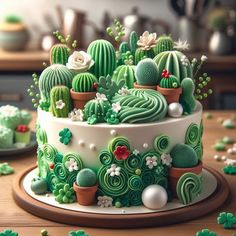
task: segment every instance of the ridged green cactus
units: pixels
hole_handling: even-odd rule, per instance
[[[95,84],[98,82],[96,78],[93,74],[86,72],[85,73],[81,73],[76,75],[73,79],[72,83],[72,87],[75,92],[91,92],[95,91]]]
[[[70,92],[68,87],[64,86],[56,86],[52,88],[50,94],[50,109],[49,109],[53,116],[58,117],[68,117],[69,111],[70,113],[71,107]]]
[[[155,53],[153,48],[149,50],[144,50],[141,48],[137,48],[136,52],[135,53],[135,63],[137,66],[138,62],[139,62],[144,59],[147,58],[151,58],[151,59],[155,57]]]
[[[42,73],[39,78],[39,82],[38,82],[41,98],[42,101],[46,101],[49,102],[50,100],[50,92],[53,87],[59,85],[64,85],[68,87],[70,89],[72,84],[72,80],[75,75],[75,72],[72,71],[67,68],[66,66],[58,64],[54,64],[46,68]]]
[[[50,55],[50,63],[53,64],[59,64],[66,65],[67,62],[70,55],[70,48],[68,48],[68,46],[64,44],[56,44],[51,48]]]
[[[164,69],[165,69],[171,73],[171,74],[175,75],[180,82],[185,78],[187,77],[191,78],[193,77],[191,65],[189,61],[185,55],[181,52],[177,51],[167,51],[159,54],[153,59],[157,65],[159,70],[159,78],[161,78],[161,74]],[[181,60],[182,58],[182,62]],[[184,62],[183,60],[184,58]]]
[[[135,73],[136,81],[137,79],[137,84],[140,85],[148,86],[157,85],[159,81],[158,78],[158,70],[157,66],[153,60],[149,58],[148,58],[140,61],[136,67]]]
[[[162,88],[176,88],[180,87],[180,84],[177,78],[175,77],[177,76],[172,75],[168,75],[164,77],[163,77],[160,82],[159,86]]]
[[[137,48],[137,46],[138,48],[137,43],[139,39],[137,33],[134,31],[133,30],[130,34],[129,39],[130,50],[134,57]]]
[[[115,50],[112,44],[109,42],[105,40],[94,40],[89,46],[87,50],[88,54],[90,54],[95,63],[93,67],[89,70],[93,73],[98,79],[101,75],[102,76],[112,75],[116,67],[116,55]]]
[[[117,67],[113,74],[112,80],[116,82],[118,84],[121,80],[125,80],[125,83],[126,87],[130,89],[133,88],[133,85],[136,79],[135,78],[135,66],[129,65],[122,65],[118,67]]]
[[[155,50],[156,54],[158,54],[165,51],[171,51],[173,50],[173,46],[174,44],[173,40],[170,36],[164,35],[160,36],[157,40],[157,44]]]

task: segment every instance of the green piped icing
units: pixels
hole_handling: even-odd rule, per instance
[[[152,184],[157,184],[159,178],[156,176],[154,171],[150,171],[149,169],[145,169],[147,170],[143,170],[141,176],[141,177],[144,187],[146,187]]]
[[[47,160],[51,162],[54,162],[54,159],[57,153],[57,149],[50,145],[51,144],[46,143],[43,145],[42,146],[43,155],[46,159]]]
[[[171,75],[167,78],[165,78],[165,77],[161,79],[160,83],[160,87],[165,88],[176,88],[180,87],[180,84],[176,76],[172,75]]]
[[[21,115],[20,110],[16,107],[9,105],[5,105],[7,106],[1,106],[0,109],[0,126],[3,126],[7,128],[12,129],[14,130],[21,122]]]
[[[118,94],[112,98],[112,103],[119,102],[121,106],[121,110],[119,112],[118,117],[121,123],[145,123],[157,121],[163,119],[166,115],[168,108],[165,98],[158,92],[153,90],[140,90],[130,89],[128,95],[124,96]]]
[[[86,72],[84,73],[80,73],[74,77],[72,83],[72,87],[75,92],[91,92],[95,91],[95,89],[94,85],[98,82],[96,78],[93,74]]]
[[[165,165],[158,165],[155,169],[155,171],[156,175],[161,177],[162,176],[167,177],[168,175],[169,168]]]
[[[116,137],[112,140],[111,141],[108,146],[108,150],[112,153],[115,151],[118,146],[126,146],[127,150],[130,150],[130,144],[128,140],[125,137],[119,136],[117,137]]]
[[[108,151],[106,150],[102,150],[99,155],[99,157],[98,157],[101,163],[101,164],[105,166],[110,165],[112,164],[114,160],[114,156]]]
[[[38,165],[40,178],[41,177],[46,179],[49,173],[50,173],[50,169],[48,163],[44,160],[41,158],[39,159],[38,160]]]
[[[73,186],[74,182],[76,182],[77,173],[75,172],[74,172],[70,174],[69,173],[68,177],[65,182],[69,184],[71,188]]]
[[[160,135],[156,137],[154,141],[154,145],[153,145],[155,150],[160,153],[162,153],[166,152],[166,151],[169,147],[170,142],[170,138],[166,135]]]
[[[55,164],[53,171],[55,175],[60,181],[65,182],[68,177],[69,176],[67,171],[65,167],[64,167],[62,163],[59,163]]]
[[[63,155],[59,153],[57,153],[55,157],[54,161],[55,165],[57,163],[62,163]]]
[[[200,142],[193,148],[197,155],[198,159],[198,160],[202,160],[203,154],[203,146],[202,142]]]
[[[128,192],[127,195],[129,199],[130,206],[138,206],[142,204],[142,200],[141,195],[142,197],[142,192],[140,191],[132,191],[132,190]]]
[[[168,187],[168,179],[166,177],[162,176],[163,177],[159,177],[156,183],[156,184],[161,186],[165,188],[166,190]]]
[[[47,135],[46,131],[41,128],[39,127],[41,126],[37,126],[36,131],[36,136],[38,144],[40,145],[44,144],[48,142]]]
[[[46,178],[48,185],[49,190],[52,192],[55,190],[57,184],[60,183],[60,182],[54,173],[55,172],[50,172],[47,176]]]
[[[188,172],[181,176],[177,184],[176,190],[178,197],[179,200],[185,205],[189,204],[190,203],[201,193],[202,189],[202,182],[201,177],[193,173]]]
[[[186,132],[185,139],[185,143],[193,147],[195,147],[199,141],[199,130],[197,124],[193,123],[191,123],[188,128]]]
[[[57,44],[55,45],[51,48],[50,55],[51,64],[61,64],[66,65],[66,64],[68,61],[68,59],[70,55],[70,48],[68,48],[66,44]]]
[[[136,176],[135,175],[131,176],[128,180],[128,186],[131,190],[138,191],[142,191],[143,187],[143,185],[142,180],[140,176]]]
[[[64,156],[62,162],[68,172],[67,166],[66,168],[66,163],[72,159],[73,160],[76,162],[78,169],[77,171],[81,170],[83,167],[83,163],[80,156],[79,155],[79,154],[72,152],[70,152],[65,155]]]
[[[142,159],[140,155],[138,155],[140,154],[136,155],[133,154],[128,157],[130,158],[127,158],[124,162],[124,166],[130,174],[136,174],[136,170],[142,168]]]

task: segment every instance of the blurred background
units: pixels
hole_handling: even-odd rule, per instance
[[[26,91],[32,82],[31,73],[43,71],[43,62],[48,63],[50,46],[56,41],[51,32],[58,30],[65,34],[69,34],[78,41],[79,48],[85,49],[91,41],[97,38],[107,38],[105,29],[112,24],[114,18],[120,19],[128,32],[135,30],[140,34],[145,30],[156,32],[160,35],[164,33],[172,35],[175,41],[186,39],[191,46],[187,54],[190,58],[199,57],[203,54],[208,56],[208,61],[204,66],[203,70],[210,74],[213,80],[210,87],[214,90],[214,94],[203,102],[206,109],[236,109],[236,0],[224,0],[220,1],[212,0],[106,0],[20,0],[1,0],[0,7],[0,105],[10,104],[25,108],[33,109],[30,99]]]

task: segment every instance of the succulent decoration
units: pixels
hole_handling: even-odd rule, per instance
[[[70,184],[66,184],[60,183],[61,184],[57,184],[54,191],[53,192],[56,201],[62,204],[63,203],[71,203],[75,202],[76,199],[73,188],[68,185]]]

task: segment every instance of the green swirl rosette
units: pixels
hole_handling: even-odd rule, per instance
[[[55,175],[60,181],[65,182],[69,175],[62,163],[59,163],[55,164],[53,171]]]
[[[66,182],[67,183],[71,186],[69,187],[73,187],[74,182],[76,182],[77,173],[73,172],[70,174],[69,174],[67,179]]]
[[[113,163],[114,157],[111,152],[110,152],[106,150],[102,150],[99,155],[99,157],[98,157],[102,165],[107,166],[107,165],[111,165]]]
[[[55,190],[57,184],[61,183],[60,182],[54,173],[55,172],[50,172],[47,176],[46,180],[47,180],[49,190],[52,192]]]
[[[157,165],[154,171],[156,172],[154,173],[158,176],[168,177],[168,175],[169,171],[167,166],[165,165]]]
[[[142,205],[142,192],[140,191],[136,191],[130,190],[127,194],[127,198],[128,196],[130,206],[137,206]]]
[[[155,171],[151,170],[144,170],[143,172],[142,170],[141,176],[142,182],[144,187],[146,187],[153,184],[157,184],[158,182],[158,177],[155,173]]]
[[[161,186],[166,189],[167,189],[168,185],[168,179],[165,177],[158,177],[157,182],[157,184]]]
[[[196,146],[199,140],[199,130],[197,125],[193,123],[191,123],[186,132],[185,139],[185,143],[193,147]]]
[[[66,153],[68,154],[64,155],[62,162],[64,166],[64,168],[68,171],[69,171],[67,167],[67,161],[68,163],[71,159],[76,162],[78,169],[77,171],[81,170],[83,167],[83,163],[79,155],[79,154],[73,152],[69,152],[71,153]]]
[[[138,191],[142,191],[143,187],[143,183],[141,177],[136,175],[131,176],[128,180],[128,186],[131,190]]]
[[[135,174],[135,172],[137,169],[141,169],[142,167],[142,159],[140,155],[139,154],[135,155],[133,154],[128,157],[130,158],[127,158],[124,162],[124,166],[129,173],[131,174]]]
[[[125,96],[117,94],[112,98],[112,103],[116,103],[119,102],[121,106],[121,109],[118,114],[118,117],[121,123],[144,123],[153,122],[161,120],[165,117],[167,113],[168,107],[166,100],[163,95],[158,92],[154,90],[142,90],[130,89],[128,94]]]
[[[130,150],[130,144],[128,140],[125,137],[119,136],[117,137],[112,140],[111,141],[109,144],[108,148],[111,153],[113,153],[118,146],[126,146],[127,150]]]
[[[154,141],[154,145],[153,145],[155,150],[160,153],[165,153],[169,146],[170,142],[170,138],[166,135],[160,135],[156,137]]]
[[[57,153],[57,152],[56,148],[55,148],[49,144],[47,143],[45,143],[42,147],[43,154],[47,161],[48,160],[50,162],[54,162],[55,157]]]

